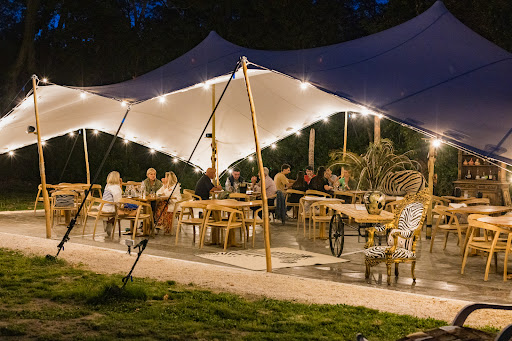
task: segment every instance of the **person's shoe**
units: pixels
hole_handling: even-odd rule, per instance
[[[161,229],[158,227],[155,229],[155,235],[158,235],[159,234]]]
[[[105,233],[107,230],[107,221],[105,220],[101,221],[103,222],[104,230]]]

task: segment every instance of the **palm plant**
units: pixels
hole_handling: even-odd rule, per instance
[[[409,151],[403,154],[397,155],[392,142],[388,139],[383,139],[378,143],[370,143],[366,152],[360,156],[351,152],[347,152],[344,160],[343,153],[340,149],[330,152],[330,167],[337,166],[347,167],[352,170],[353,177],[358,179],[358,189],[377,190],[381,187],[386,175],[390,172],[409,169],[420,170],[420,165],[416,160],[411,160],[409,156],[413,151]]]

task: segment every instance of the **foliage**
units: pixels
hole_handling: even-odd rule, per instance
[[[331,168],[340,165],[351,169],[353,175],[358,181],[358,188],[362,188],[372,190],[376,190],[380,188],[385,177],[388,173],[399,170],[410,169],[418,170],[420,166],[418,162],[409,158],[410,151],[397,155],[395,149],[391,140],[387,139],[383,139],[378,143],[370,143],[365,153],[360,156],[351,152],[347,152],[345,161],[343,158],[343,150],[336,150],[330,153],[331,161]]]
[[[177,285],[172,281],[161,282],[137,278],[127,285],[131,291],[120,295],[116,283],[121,284],[121,275],[106,276],[87,271],[78,266],[70,266],[61,260],[49,261],[42,257],[25,257],[16,252],[0,249],[0,276],[2,283],[0,290],[1,309],[0,338],[15,336],[31,339],[138,339],[152,340],[159,339],[188,340],[192,339],[243,340],[332,340],[354,340],[356,333],[363,332],[371,340],[395,340],[409,333],[438,327],[447,324],[441,321],[380,312],[362,307],[335,305],[301,304],[267,299],[249,300],[232,294],[214,293],[193,287]],[[108,290],[117,292],[114,297],[105,294]],[[99,296],[105,299],[97,305]]]

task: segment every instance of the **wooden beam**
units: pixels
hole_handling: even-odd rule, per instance
[[[83,128],[83,138],[85,159],[86,171],[87,184],[89,185],[90,183],[90,172],[88,154],[87,139],[86,134],[86,130],[87,129]]]
[[[39,157],[39,165],[44,205],[46,222],[46,238],[51,238],[51,216],[49,198],[46,181],[45,169],[43,151],[41,141],[41,129],[39,120],[39,116],[37,98],[37,92],[36,77],[34,74],[32,77],[33,93],[36,125],[37,141]]]
[[[344,136],[343,151],[343,155],[342,160],[345,160],[347,148],[347,136],[348,118],[348,112],[345,112],[344,119]]]
[[[429,195],[433,196],[434,167],[435,165],[435,159],[436,149],[434,145],[434,138],[429,140],[428,175],[428,191]],[[433,221],[432,212],[432,204],[428,205],[427,218],[427,227],[432,225],[432,219]],[[431,227],[430,229],[427,228],[427,239],[430,237]]]
[[[242,64],[250,105],[252,120],[254,137],[256,148],[256,154],[261,184],[261,192],[263,211],[264,239],[266,259],[266,264],[267,272],[272,272],[270,247],[269,226],[269,218],[267,197],[266,190],[265,177],[261,152],[258,134],[258,128],[254,102],[247,70],[246,58],[242,56]]]
[[[380,143],[381,137],[381,132],[380,125],[381,119],[379,115],[374,115],[374,143]]]

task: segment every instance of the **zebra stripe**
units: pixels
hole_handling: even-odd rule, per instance
[[[379,259],[386,258],[385,251],[387,247],[385,246],[374,246],[364,250],[365,258]],[[415,253],[405,248],[397,247],[391,258],[394,259],[415,259],[416,257]]]
[[[381,191],[388,195],[401,196],[405,195],[409,193],[415,193],[426,187],[426,181],[423,175],[419,171],[411,170],[402,170],[404,171],[391,172],[386,175],[383,180],[380,187]]]

